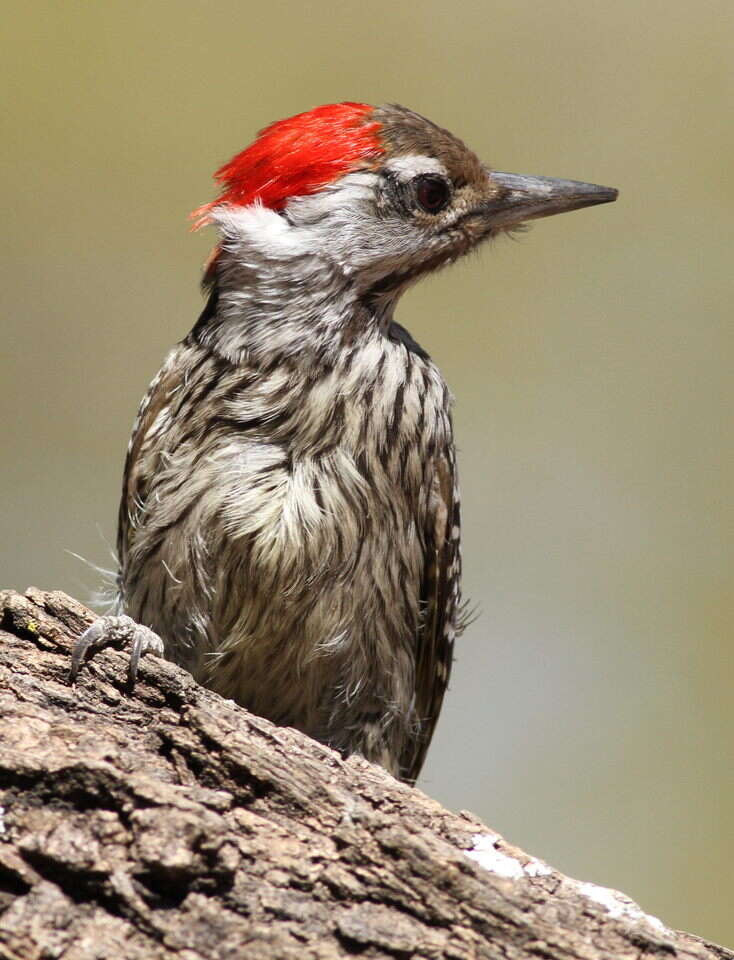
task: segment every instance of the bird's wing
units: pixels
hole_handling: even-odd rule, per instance
[[[205,393],[222,382],[222,370],[217,359],[206,355],[200,348],[184,340],[171,350],[140,404],[127,451],[123,476],[123,486],[118,519],[118,558],[121,571],[125,570],[129,552],[136,539],[149,524],[152,518],[146,508],[154,486],[165,471],[165,456],[181,442],[184,435],[206,415],[206,407],[201,401]]]
[[[123,486],[118,517],[118,528],[117,551],[121,571],[125,569],[129,549],[145,509],[150,479],[156,473],[149,458],[157,454],[155,439],[150,437],[151,428],[161,414],[166,410],[171,392],[177,384],[179,376],[172,365],[165,363],[151,383],[141,402],[134,424],[126,455],[123,477]]]
[[[423,765],[441,708],[451,671],[454,641],[457,632],[460,609],[460,509],[453,449],[448,449],[437,458],[429,501],[428,517],[425,532],[426,556],[421,595],[422,621],[417,641],[416,660],[415,715],[419,727],[417,736],[405,749],[401,764],[401,776],[410,783],[415,782]]]

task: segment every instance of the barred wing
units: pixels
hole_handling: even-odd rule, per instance
[[[421,629],[417,638],[416,665],[415,712],[419,726],[416,738],[407,745],[401,760],[401,776],[409,782],[414,784],[422,768],[441,708],[450,677],[455,637],[459,631],[461,558],[460,553],[460,508],[453,448],[447,450],[437,459],[429,504],[429,516],[425,534],[426,560],[421,599],[423,616]]]

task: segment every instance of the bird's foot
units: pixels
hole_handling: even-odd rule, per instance
[[[109,647],[120,650],[130,648],[130,658],[128,666],[128,682],[130,689],[134,687],[141,657],[148,653],[158,656],[164,656],[164,643],[154,631],[136,622],[128,616],[104,616],[97,619],[82,635],[73,647],[69,679],[71,683],[75,681],[83,661],[90,659],[100,651]]]

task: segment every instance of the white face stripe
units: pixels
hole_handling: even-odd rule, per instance
[[[305,233],[293,230],[288,222],[276,212],[259,204],[255,204],[243,207],[225,204],[213,209],[210,214],[211,220],[218,228],[225,243],[246,255],[249,250],[275,261],[286,261],[306,255],[312,250],[311,238]]]
[[[435,158],[423,155],[407,155],[390,160],[385,165],[385,169],[395,175],[401,183],[407,182],[416,176],[423,174],[436,174],[444,177],[448,177],[446,169],[442,163]]]

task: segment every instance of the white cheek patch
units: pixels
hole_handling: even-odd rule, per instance
[[[448,179],[448,174],[443,164],[435,158],[423,155],[408,155],[389,161],[384,168],[395,175],[401,183],[407,182],[416,176],[423,174],[437,174]]]
[[[308,239],[311,250],[338,268],[343,277],[361,273],[367,286],[382,272],[389,272],[399,267],[402,260],[419,254],[425,242],[424,234],[414,225],[394,219],[382,219],[376,211],[375,196],[379,175],[370,171],[359,171],[347,175],[314,195],[292,199],[284,209],[293,231]]]
[[[291,198],[285,208],[287,216],[295,226],[319,226],[327,218],[342,211],[353,211],[354,216],[361,210],[365,210],[374,197],[377,175],[372,172],[356,172],[344,176],[334,183],[326,186],[317,193],[305,196]]]
[[[261,251],[271,260],[288,260],[299,257],[311,252],[312,246],[308,237],[293,229],[286,219],[276,212],[259,204],[242,207],[224,205],[214,208],[211,213],[211,220],[219,229],[225,242],[236,249],[240,246]]]

